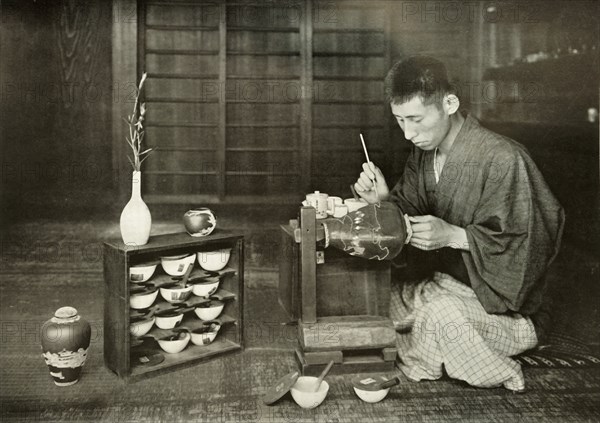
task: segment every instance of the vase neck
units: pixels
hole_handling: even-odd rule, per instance
[[[141,172],[139,171],[134,171],[132,174],[132,197],[141,198]]]

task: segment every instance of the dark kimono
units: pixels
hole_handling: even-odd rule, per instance
[[[430,252],[411,251],[428,263],[429,271],[437,270],[448,274],[470,286],[488,313],[517,312],[525,316],[535,314],[540,307],[545,289],[544,277],[547,269],[557,254],[564,224],[564,212],[542,177],[540,172],[523,146],[512,140],[497,134],[481,126],[474,118],[467,116],[451,148],[438,182],[433,171],[434,151],[423,151],[414,147],[407,161],[403,176],[391,192],[390,199],[409,215],[433,215],[466,230],[470,251],[446,247]]]

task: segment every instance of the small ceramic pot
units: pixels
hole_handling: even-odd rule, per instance
[[[212,233],[216,227],[217,222],[214,214],[210,209],[203,207],[189,210],[183,216],[184,225],[189,235],[196,237],[206,236]]]
[[[305,206],[310,206],[316,209],[316,219],[322,219],[327,217],[328,205],[328,194],[322,193],[316,191],[313,193],[306,195],[306,199],[301,203]]]

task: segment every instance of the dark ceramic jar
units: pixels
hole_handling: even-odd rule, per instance
[[[72,307],[62,307],[56,311],[54,316],[43,324],[41,341],[44,358],[56,385],[61,386],[67,386],[75,384],[79,379],[82,368],[86,360],[91,337],[91,329],[90,324],[79,316],[77,310]]]

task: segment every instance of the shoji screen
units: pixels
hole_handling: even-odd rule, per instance
[[[139,0],[138,9],[138,72],[149,72],[145,95],[148,112],[146,124],[148,145],[158,147],[158,151],[145,163],[145,191],[156,201],[208,201],[231,202],[298,201],[307,190],[319,189],[334,194],[347,195],[349,185],[358,174],[364,158],[359,140],[359,132],[364,133],[373,161],[384,164],[389,136],[389,123],[383,101],[382,79],[389,63],[388,15],[385,2],[330,1],[326,2],[260,2],[218,1],[208,2]]]

